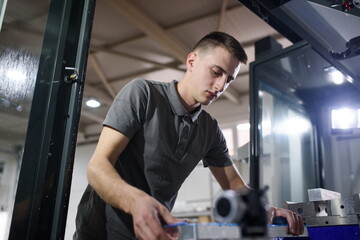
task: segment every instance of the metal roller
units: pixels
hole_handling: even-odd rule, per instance
[[[242,229],[242,236],[261,236],[265,235],[267,222],[266,216],[264,190],[256,190],[242,191],[226,190],[219,195],[215,200],[213,206],[213,213],[215,221],[219,222],[232,223],[236,223],[240,225]]]
[[[215,221],[220,222],[236,223],[240,223],[245,214],[247,206],[247,205],[242,198],[239,192],[231,190],[227,190],[220,194],[218,198],[215,199],[213,212]]]

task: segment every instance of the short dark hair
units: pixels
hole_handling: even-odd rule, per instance
[[[231,53],[238,60],[242,63],[246,64],[248,59],[246,54],[243,48],[239,42],[232,36],[226,33],[217,31],[213,31],[215,32],[211,32],[198,41],[196,45],[194,47],[192,51],[198,50],[201,51],[205,51],[209,49],[212,49],[219,46],[222,47]]]

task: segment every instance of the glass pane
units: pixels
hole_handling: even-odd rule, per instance
[[[324,60],[309,47],[305,46],[285,56],[274,58],[255,67],[255,78],[259,83],[259,110],[260,138],[259,142],[260,152],[260,187],[269,186],[268,199],[273,206],[282,206],[285,201],[302,202],[307,201],[307,189],[316,187],[317,168],[315,148],[315,139],[309,109],[315,102],[311,97],[318,96],[318,91],[324,95],[324,89],[335,86],[328,75],[329,64]]]
[[[248,143],[250,140],[250,124],[248,123],[242,123],[237,125],[237,129],[238,145],[237,147],[241,147]]]
[[[267,85],[261,85],[261,107],[263,110],[261,114],[260,152],[261,178],[260,183],[264,186],[269,186],[270,190],[268,196],[271,203],[276,206],[281,206],[286,201],[302,202],[307,200],[307,189],[315,187],[315,180],[316,172],[313,146],[312,141],[313,137],[311,125],[309,118],[306,114],[298,109],[294,108],[283,98],[281,93],[276,91]]]
[[[234,156],[234,147],[233,134],[233,130],[230,128],[225,128],[220,130],[222,131],[222,132],[226,141],[226,142],[230,156]]]
[[[23,0],[8,0],[6,5],[6,1],[0,1],[0,13],[3,12],[3,23],[1,27],[0,38],[0,194],[0,239],[7,239],[14,201],[25,138],[32,99],[38,67],[44,32],[49,4],[49,0],[21,1]]]

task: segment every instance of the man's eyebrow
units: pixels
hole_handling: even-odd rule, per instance
[[[229,75],[229,77],[228,77],[231,81],[235,79],[234,78],[231,74],[230,76],[227,71],[220,66],[218,65],[213,65],[213,67],[217,67],[218,68],[224,73],[227,75]]]

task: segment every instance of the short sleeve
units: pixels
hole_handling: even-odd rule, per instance
[[[145,80],[141,79],[134,79],[129,83],[118,93],[111,106],[109,110],[103,123],[104,126],[108,126],[117,130],[131,139],[142,126],[144,116],[146,111],[148,91],[148,88]]]
[[[224,167],[232,165],[233,163],[229,154],[225,139],[219,127],[218,126],[215,133],[212,137],[212,144],[209,150],[203,159],[203,163],[205,167],[209,166],[220,167]]]

